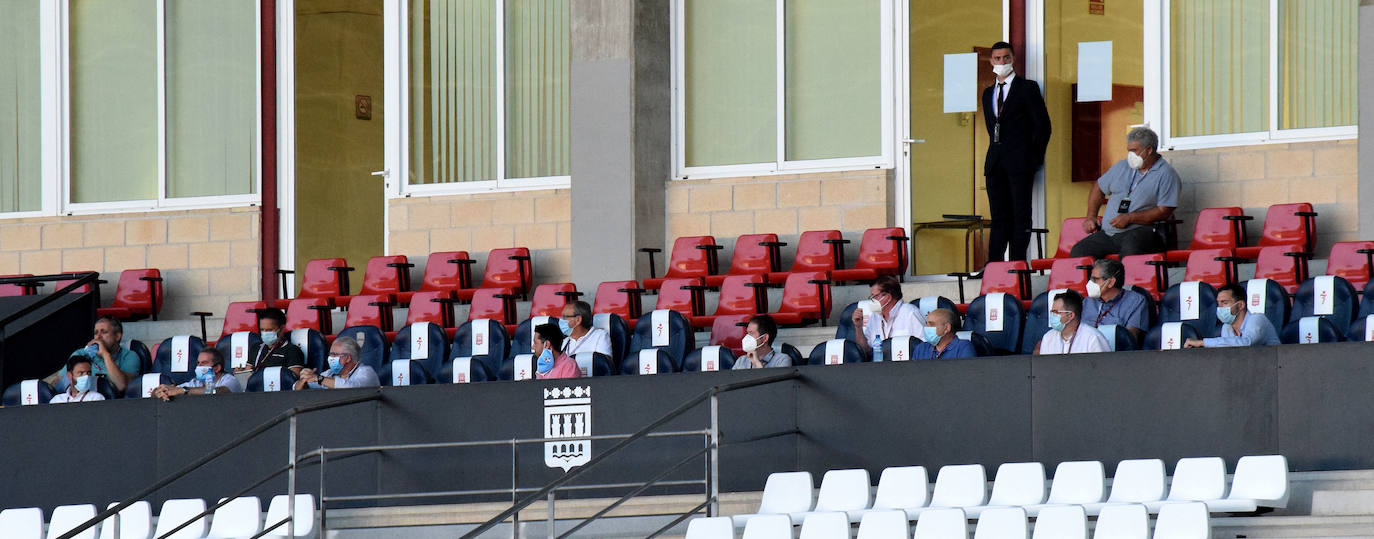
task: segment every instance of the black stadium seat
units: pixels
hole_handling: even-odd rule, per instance
[[[653,348],[649,347],[632,354],[621,363],[621,373],[628,375],[639,375],[659,374],[677,372],[681,370],[678,366],[676,360],[664,348]],[[638,327],[645,327],[648,323],[647,318],[642,318]]]
[[[444,362],[443,366],[436,378],[436,383],[464,383],[483,382],[495,380],[496,376],[488,370],[485,362],[467,357],[459,357]],[[461,373],[455,381],[455,372]]]
[[[1270,279],[1252,279],[1244,283],[1240,283],[1247,291],[1247,300],[1246,306],[1249,312],[1254,313],[1262,312],[1276,330],[1280,329],[1287,323],[1291,308],[1288,296],[1280,283]]]
[[[993,293],[977,297],[970,305],[962,327],[986,338],[994,354],[1014,354],[1020,349],[1023,318],[1021,301],[1012,293]],[[1000,313],[1002,328],[998,330],[988,329],[995,323],[994,314],[989,311],[988,301],[998,301],[999,297],[1002,305]]]
[[[144,394],[145,377],[151,383],[147,384],[153,387],[172,383],[171,377],[165,374],[153,373],[148,373],[143,375],[131,378],[126,385],[124,398],[142,398]]]
[[[306,367],[319,372],[328,368],[327,359],[329,348],[322,333],[314,329],[303,328],[290,331],[289,336],[291,342],[302,350]]]
[[[668,353],[674,366],[673,372],[678,371],[686,357],[695,347],[695,336],[688,320],[681,313],[671,310],[656,310],[640,317],[631,340],[630,350],[626,358],[622,360],[622,373],[625,365],[633,364],[637,366],[639,362],[638,354],[642,349],[655,348],[662,349]]]
[[[46,383],[40,380],[34,380],[36,383],[37,402],[29,403],[23,403],[23,387],[24,382],[14,384],[6,388],[0,401],[0,405],[7,406],[18,406],[28,404],[47,404],[56,393],[53,387]]]
[[[346,328],[338,333],[339,337],[350,337],[359,342],[361,350],[361,357],[356,359],[361,363],[370,367],[379,373],[381,368],[388,360],[389,351],[382,329],[372,325],[360,325]]]
[[[1218,335],[1219,329],[1216,314],[1216,290],[1211,285],[1201,282],[1196,282],[1197,288],[1197,318],[1185,320],[1182,318],[1187,307],[1188,295],[1183,292],[1190,284],[1186,282],[1173,285],[1168,289],[1160,303],[1159,323],[1174,322],[1181,322],[1191,327],[1199,337],[1210,337]]]
[[[398,332],[392,344],[390,356],[392,361],[402,359],[416,359],[420,351],[417,347],[423,344],[425,349],[424,358],[418,360],[426,371],[431,377],[441,369],[445,359],[449,358],[449,344],[444,330],[440,324],[424,322],[419,322],[404,327]],[[417,338],[421,334],[425,335],[424,340]]]
[[[154,370],[159,373],[167,374],[175,385],[183,383],[193,378],[196,359],[203,346],[203,341],[198,337],[194,336],[168,337],[158,346],[157,355],[154,365]],[[186,339],[185,349],[174,350],[174,342],[181,338]],[[174,355],[183,355],[184,363],[179,360],[174,362]],[[184,369],[176,368],[184,365]]]
[[[594,352],[582,352],[575,355],[573,359],[577,362],[584,376],[606,376],[618,374],[619,370],[610,356]]]
[[[299,378],[290,368],[274,367],[256,370],[249,379],[246,390],[250,392],[277,391],[291,391]],[[275,377],[270,377],[268,373],[276,373]]]
[[[820,343],[813,347],[808,359],[807,365],[847,364],[852,363],[868,362],[872,359],[865,355],[854,341],[845,339],[832,339],[832,340]]]
[[[903,335],[889,338],[883,341],[883,348],[885,357],[884,361],[909,361],[913,359],[915,350],[923,341],[917,336]]]
[[[596,313],[593,317],[593,327],[607,331],[610,340],[612,352],[612,365],[619,365],[627,353],[630,345],[631,330],[629,324],[620,315],[612,313]]]
[[[247,364],[254,359],[251,355],[254,351],[258,350],[262,343],[260,336],[255,332],[240,332],[222,337],[216,341],[214,346],[224,358],[226,370],[232,371],[235,365]]]
[[[449,358],[470,357],[483,363],[487,374],[493,376],[500,372],[502,364],[510,353],[509,340],[504,325],[498,322],[485,319],[479,319],[464,323],[459,327],[454,337]],[[478,350],[483,347],[487,348],[485,353],[474,354],[474,350]],[[474,331],[477,325],[485,326],[485,331]],[[479,342],[484,338],[486,342]]]
[[[384,386],[398,386],[421,385],[433,383],[432,376],[422,361],[401,358],[387,362],[378,372],[379,381]],[[409,376],[397,376],[400,368],[405,370],[400,372]]]
[[[1284,344],[1306,344],[1336,342],[1344,341],[1346,332],[1339,330],[1329,317],[1315,316],[1309,316],[1289,323],[1280,332],[1280,342]]]
[[[1146,350],[1161,350],[1162,346],[1161,342],[1164,325],[1171,322],[1167,322],[1151,329],[1148,333],[1142,345],[1141,349]],[[1180,323],[1180,333],[1178,341],[1175,348],[1182,348],[1184,342],[1189,339],[1202,338],[1203,336],[1198,333],[1194,327],[1186,323]],[[1213,318],[1215,314],[1213,311]]]
[[[689,354],[684,362],[682,372],[717,371],[730,370],[736,358],[731,350],[726,346],[707,346],[693,351]]]
[[[1304,317],[1316,315],[1328,318],[1343,335],[1348,331],[1359,307],[1354,287],[1344,278],[1337,276],[1319,276],[1305,280],[1295,296],[1289,322],[1294,322]],[[1324,304],[1330,313],[1317,312],[1323,309]],[[1329,302],[1324,296],[1329,292],[1331,296]]]

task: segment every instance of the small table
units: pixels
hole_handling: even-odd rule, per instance
[[[965,229],[965,238],[964,242],[966,267],[964,272],[971,272],[972,260],[972,254],[969,245],[969,239],[976,230],[981,236],[984,229],[991,225],[991,221],[979,215],[967,215],[945,214],[941,221],[913,222],[912,227],[912,258],[915,259],[917,242],[916,238],[919,231],[926,229]]]

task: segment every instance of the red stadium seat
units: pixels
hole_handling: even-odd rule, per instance
[[[162,305],[163,295],[162,278],[158,269],[134,269],[122,271],[118,282],[112,307],[100,308],[96,311],[99,316],[111,316],[125,321],[142,319],[151,316],[155,321]]]
[[[1219,208],[1207,208],[1200,211],[1196,220],[1192,239],[1188,249],[1168,250],[1165,255],[1166,262],[1185,262],[1191,253],[1198,250],[1225,248],[1234,249],[1245,245],[1247,241],[1244,222],[1254,218],[1245,215],[1240,207],[1221,207]]]
[[[1091,275],[1092,265],[1094,261],[1092,257],[1071,258],[1055,259],[1050,271],[1048,287],[1049,290],[1064,289],[1070,289],[1082,294],[1086,294],[1086,285]]]
[[[353,296],[350,301],[345,323],[345,328],[367,325],[378,327],[384,332],[392,331],[393,325],[391,308],[395,303],[394,298],[387,294]]]
[[[1351,241],[1334,243],[1328,256],[1326,274],[1339,276],[1345,279],[1358,291],[1363,290],[1374,275],[1374,241]]]
[[[1042,258],[1030,260],[1030,268],[1039,271],[1050,269],[1056,259],[1069,258],[1073,246],[1089,235],[1083,231],[1083,223],[1087,217],[1064,218],[1060,228],[1056,252],[1049,258],[1044,258],[1042,253]],[[1038,234],[1047,234],[1049,229],[1031,229]],[[1037,241],[1037,248],[1042,244]]]
[[[347,266],[345,258],[313,259],[307,263],[300,291],[297,295],[297,299],[314,298],[321,298],[326,300],[329,306],[335,306],[335,298],[346,295],[350,292],[349,273],[355,269]],[[292,299],[284,298],[273,301],[273,305],[278,308],[288,308]],[[281,270],[284,279],[286,273],[291,273],[291,270]]]
[[[467,322],[478,319],[490,319],[504,324],[507,328],[508,334],[513,335],[516,327],[515,318],[515,302],[518,297],[515,293],[513,288],[507,287],[499,288],[480,288],[472,296]]]
[[[594,301],[593,308],[593,313],[609,313],[619,315],[633,329],[634,325],[642,314],[641,303],[641,296],[644,291],[637,281],[610,281],[599,283]]]
[[[406,255],[396,255],[392,256],[380,256],[370,258],[364,271],[363,282],[359,295],[375,295],[384,294],[392,296],[402,305],[409,303],[411,292],[409,271],[414,265],[409,263]],[[352,296],[344,295],[335,299],[338,304],[351,303]]]
[[[1136,286],[1150,293],[1156,301],[1160,300],[1169,286],[1167,275],[1164,269],[1167,264],[1163,253],[1134,255],[1122,257],[1120,260],[1124,268],[1126,285]]]
[[[655,306],[655,310],[675,310],[690,320],[694,317],[702,315],[704,311],[704,291],[705,287],[703,279],[699,277],[667,279],[663,281]]]
[[[770,272],[768,281],[775,284],[784,284],[790,273],[805,272],[829,272],[839,268],[843,265],[841,250],[841,245],[846,242],[838,230],[804,231],[799,238],[793,264],[789,272]]]
[[[89,292],[99,289],[99,285],[103,284],[107,281],[98,280],[90,284],[86,284],[76,288],[69,292],[75,294]],[[54,293],[76,282],[78,279],[63,279],[55,282],[51,291]],[[88,270],[79,271],[65,272],[69,274],[74,274],[95,273]]]
[[[1195,250],[1188,257],[1185,275],[1185,280],[1206,282],[1216,288],[1220,288],[1236,280],[1236,258],[1233,249],[1227,248]]]
[[[576,290],[575,283],[547,283],[539,285],[535,288],[531,298],[531,305],[530,316],[540,316],[561,317],[563,308],[570,302],[577,300],[582,294]]]
[[[453,319],[452,304],[455,300],[452,291],[426,291],[424,292],[416,292],[412,296],[405,324],[409,325],[418,322],[428,322],[440,325],[445,328],[452,328],[456,326]]]
[[[762,275],[766,276],[771,272],[781,272],[780,247],[787,245],[778,241],[777,234],[751,234],[739,236],[735,244],[730,267],[724,275],[709,275],[704,278],[707,286],[714,288],[720,287],[727,276],[736,275]]]
[[[666,279],[681,278],[703,278],[716,273],[718,265],[718,252],[722,247],[717,245],[713,236],[689,236],[676,239],[670,257],[670,261],[663,277],[644,279],[644,288],[650,290],[659,290]],[[638,251],[650,254],[651,274],[653,273],[653,254],[662,250],[654,248],[642,248]]]
[[[288,331],[298,329],[313,329],[324,335],[332,335],[332,317],[330,313],[332,309],[331,301],[326,298],[313,297],[315,298],[302,298],[291,300],[286,310],[286,325],[284,329]]]
[[[865,231],[861,240],[858,258],[854,268],[833,270],[831,274],[833,280],[837,282],[858,281],[874,281],[881,275],[895,275],[901,278],[906,272],[906,242],[908,238],[902,228],[892,227],[890,228],[876,228]]]
[[[742,339],[746,332],[747,323],[754,315],[744,314],[740,315],[716,316],[711,326],[711,332],[708,344],[721,346],[730,349],[736,357],[744,353],[741,344]],[[728,370],[731,366],[721,365],[721,370]]]
[[[480,288],[509,288],[513,293],[522,298],[528,293],[532,285],[532,268],[529,250],[523,247],[494,249],[489,252],[483,278]],[[475,290],[471,289],[460,289],[455,292],[459,299],[466,301],[473,299]]]
[[[418,291],[453,291],[476,288],[472,282],[471,266],[476,262],[469,257],[468,251],[441,251],[431,253],[427,259],[423,277]]]
[[[0,284],[0,296],[15,296],[34,295],[36,292],[36,286],[27,285],[15,283],[16,284]],[[11,278],[32,277],[34,274],[17,274],[13,275],[0,275],[0,278]]]
[[[1010,294],[1018,298],[1028,308],[1031,294],[1029,273],[1031,272],[1026,261],[988,262],[982,271],[979,296],[983,296],[990,293],[998,292]],[[952,273],[947,275],[958,277],[959,283],[960,303],[957,307],[961,314],[967,312],[968,304],[964,303],[963,280],[971,276],[966,273]]]
[[[701,315],[688,318],[694,327],[703,328],[712,326],[716,317],[736,315],[754,315],[767,311],[766,287],[768,286],[762,274],[729,276],[722,282],[717,309],[712,315]]]
[[[1237,247],[1237,256],[1247,259],[1255,259],[1262,247],[1277,245],[1294,247],[1311,253],[1316,232],[1315,218],[1317,214],[1310,203],[1275,204],[1268,208],[1263,226],[1263,231],[1257,246]]]
[[[798,326],[807,325],[819,320],[824,326],[829,317],[832,305],[830,280],[826,271],[791,273],[783,286],[781,304],[777,312],[771,314],[777,324],[784,326]]]
[[[1290,295],[1296,294],[1300,285],[1307,278],[1308,268],[1307,261],[1311,258],[1311,254],[1301,251],[1297,246],[1269,246],[1261,249],[1257,257],[1254,278],[1263,278],[1272,280],[1279,284]]]
[[[230,302],[226,308],[220,335],[225,336],[240,332],[259,332],[259,317],[258,310],[268,307],[266,302]]]

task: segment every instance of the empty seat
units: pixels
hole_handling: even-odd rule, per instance
[[[1287,294],[1291,295],[1296,293],[1300,284],[1307,278],[1308,268],[1307,260],[1312,256],[1308,253],[1292,246],[1269,246],[1261,249],[1257,254],[1254,273],[1253,277],[1257,279],[1271,279],[1281,285]]]
[[[705,275],[706,284],[711,287],[719,287],[727,276],[744,275],[759,275],[765,282],[770,272],[780,272],[780,247],[787,244],[778,241],[777,234],[749,234],[739,236],[735,243],[729,267],[724,275]]]
[[[423,366],[426,372],[432,376],[440,370],[445,359],[449,358],[449,345],[444,329],[437,324],[426,322],[417,322],[401,329],[393,340],[391,351],[389,356],[392,360],[407,359],[419,361]]]
[[[1208,283],[1195,281],[1186,281],[1170,287],[1160,305],[1161,312],[1159,318],[1161,322],[1181,322],[1191,327],[1199,335],[1203,337],[1215,336],[1219,328],[1216,313],[1216,289]]]
[[[511,288],[483,288],[475,291],[470,297],[471,302],[469,306],[468,321],[480,319],[490,319],[505,325],[507,334],[513,333],[516,325],[516,307],[515,302],[518,297]]]
[[[747,323],[754,315],[744,314],[740,315],[720,316],[715,318],[712,325],[710,338],[707,344],[723,346],[729,349],[729,353],[736,356],[742,354],[742,340],[746,332]]]
[[[1160,510],[1157,518],[1153,537],[1175,539],[1211,539],[1210,518],[1207,507],[1204,503],[1176,503],[1164,505]]]
[[[928,508],[906,509],[908,517],[920,517],[929,509],[949,507],[968,508],[986,505],[987,491],[985,469],[981,464],[970,464],[968,465],[948,465],[941,467],[936,478]]]
[[[668,265],[662,278],[652,277],[643,281],[644,289],[657,290],[662,287],[665,280],[679,278],[702,278],[717,273],[718,250],[722,247],[717,245],[713,236],[689,236],[677,238],[674,243]],[[653,253],[662,251],[655,248],[642,248],[638,251],[649,253],[651,268],[654,260]]]
[[[1050,270],[1048,289],[1072,289],[1086,296],[1086,287],[1090,277],[1093,261],[1092,257],[1081,257],[1079,258],[1069,258],[1056,260]]]
[[[440,291],[454,292],[458,290],[475,288],[470,267],[476,262],[470,258],[467,251],[440,251],[430,253],[426,261],[422,281],[418,289],[419,292]]]
[[[456,299],[452,291],[424,291],[412,293],[407,313],[405,324],[409,325],[420,322],[427,322],[438,325],[443,328],[454,328],[455,324],[452,306]]]
[[[1279,339],[1282,344],[1310,344],[1336,342],[1344,341],[1347,331],[1338,329],[1328,317],[1314,316],[1307,316],[1286,325],[1279,331]]]
[[[1209,512],[1252,512],[1260,507],[1283,508],[1287,506],[1290,493],[1288,477],[1288,463],[1283,455],[1264,455],[1262,456],[1244,456],[1239,459],[1231,484],[1230,492],[1225,499],[1206,500]]]
[[[626,358],[621,365],[621,373],[629,375],[651,375],[665,373],[679,372],[681,368],[678,362],[667,350],[660,348],[644,348]]]
[[[23,381],[11,385],[4,390],[3,398],[0,405],[9,406],[48,404],[53,396],[57,393],[52,386],[41,380],[32,379]]]
[[[1374,341],[1374,313],[1372,313],[1356,319],[1352,324],[1347,336],[1348,340],[1360,342],[1369,342]],[[1374,296],[1365,296],[1369,298]],[[1368,303],[1374,304],[1373,301]]]
[[[762,275],[751,274],[749,275],[734,275],[724,278],[720,287],[717,310],[711,315],[692,316],[691,321],[693,326],[698,328],[711,327],[716,317],[725,316],[734,317],[743,315],[750,316],[767,312],[768,308],[766,289],[768,285]],[[704,310],[704,299],[701,304]]]
[[[401,304],[408,304],[412,294],[411,290],[409,269],[413,267],[405,255],[371,257],[364,269],[363,282],[359,295],[383,295],[393,298]],[[338,304],[348,303],[352,298],[347,295],[341,295],[337,300]]]
[[[332,307],[332,298],[302,298],[290,301],[286,308],[286,323],[284,329],[288,330],[305,329],[311,329],[324,334],[333,334],[331,313]]]
[[[1056,250],[1051,257],[1045,258],[1041,251],[1041,257],[1030,261],[1030,268],[1036,270],[1050,269],[1056,259],[1069,258],[1073,246],[1089,235],[1083,230],[1083,223],[1086,217],[1072,217],[1063,220],[1059,231]],[[1038,234],[1048,234],[1049,230],[1045,229],[1031,229]],[[1043,243],[1043,238],[1039,238],[1036,244],[1038,250]]]
[[[1040,510],[1051,506],[1089,504],[1102,502],[1105,491],[1105,478],[1103,464],[1098,461],[1072,461],[1059,463],[1056,467],[1048,498],[1044,504],[1033,504],[1024,506],[1030,516],[1037,516]]]
[[[437,377],[437,383],[465,383],[484,382],[497,379],[498,375],[488,370],[485,362],[474,360],[470,357],[457,357],[445,362]]]
[[[618,374],[619,369],[611,357],[606,355],[589,351],[576,353],[573,357],[579,368],[583,377],[592,376],[605,376]]]
[[[1260,238],[1256,246],[1237,247],[1238,256],[1248,259],[1254,259],[1263,247],[1277,245],[1296,248],[1302,251],[1311,252],[1316,232],[1315,219],[1317,215],[1310,203],[1275,204],[1268,208]]]
[[[999,507],[988,509],[982,513],[975,528],[974,539],[1026,539],[1029,528],[1027,517],[1025,511],[1019,507]]]
[[[115,295],[111,306],[97,309],[97,316],[111,316],[124,321],[140,320],[151,316],[153,320],[157,320],[158,314],[163,304],[163,293],[162,278],[159,270],[155,268],[133,269],[122,271],[116,289]]]
[[[799,539],[828,539],[838,537],[848,537],[850,533],[850,524],[844,512],[814,512],[807,514],[801,525]]]
[[[43,539],[44,516],[41,508],[31,507],[29,508],[11,508],[0,511],[0,530],[4,530],[4,534],[7,538],[24,539]]]
[[[1145,350],[1178,350],[1183,348],[1186,341],[1190,339],[1200,339],[1204,337],[1191,326],[1182,322],[1165,322],[1153,328],[1147,333],[1141,348]]]
[[[44,284],[39,282],[29,282],[25,283],[12,283],[0,284],[0,296],[17,296],[32,295],[36,294],[36,288]],[[33,277],[33,274],[14,274],[10,275],[0,275],[0,279],[17,278]],[[58,290],[65,286],[58,286],[53,289]]]
[[[795,512],[790,514],[794,525],[799,525],[810,515],[826,512],[840,512],[842,519],[845,512],[853,511],[857,512],[868,508],[870,503],[870,486],[869,475],[866,469],[828,470],[823,477],[814,509],[808,512]]]
[[[451,347],[450,360],[462,357],[468,357],[483,363],[487,373],[499,373],[502,364],[510,353],[509,339],[504,325],[488,319],[478,319],[466,323],[458,328]]]
[[[1030,301],[1031,297],[1031,289],[1029,276],[1030,270],[1025,261],[1010,261],[1008,262],[990,262],[985,266],[981,275],[979,296],[995,293],[1003,293],[1011,295],[1020,300]],[[963,280],[972,275],[967,273],[952,273],[948,275],[957,277],[959,281],[960,304],[956,306],[962,314],[968,309],[968,304],[964,304],[963,285]]]
[[[1094,516],[1105,507],[1114,504],[1132,503],[1139,504],[1161,500],[1165,494],[1165,475],[1164,462],[1158,459],[1121,460],[1117,465],[1108,499],[1105,503],[1090,503],[1082,505],[1089,514]]]
[[[1235,268],[1236,258],[1232,249],[1207,249],[1205,250],[1195,250],[1190,252],[1185,273],[1185,281],[1202,281],[1218,288],[1235,281]]]
[[[346,260],[342,258],[312,259],[306,265],[300,289],[295,299],[321,299],[329,306],[335,306],[334,299],[339,296],[346,296],[349,292],[349,274],[354,268],[348,267]],[[273,306],[284,309],[288,308],[292,300],[287,297],[273,301]],[[278,270],[285,273],[294,273],[290,270]]]
[[[736,357],[728,347],[721,345],[707,345],[688,354],[683,366],[683,372],[709,372],[731,370],[735,361]]]
[[[1140,504],[1116,504],[1102,507],[1095,523],[1093,539],[1149,539],[1149,517],[1145,506]]]
[[[118,512],[116,517],[105,520],[102,524],[100,532],[100,539],[147,539],[152,529],[151,505],[146,501],[139,500],[133,503]],[[116,507],[118,503],[111,503],[106,509]],[[116,537],[116,526],[119,530]],[[118,526],[114,525],[117,519]]]
[[[1143,501],[1150,512],[1158,512],[1165,503],[1204,501],[1219,499],[1224,496],[1226,487],[1226,470],[1224,461],[1218,457],[1181,458],[1176,464],[1168,495],[1163,501]]]
[[[1374,241],[1350,241],[1348,242],[1337,242],[1332,245],[1327,260],[1326,274],[1342,277],[1347,281],[1357,290],[1363,290],[1374,275]]]
[[[201,499],[173,499],[164,502],[159,513],[154,536],[160,538],[166,536],[170,539],[198,539],[205,536],[207,530],[208,518],[203,516],[194,519],[191,524],[184,527],[168,536],[171,531],[206,510],[206,503]]]
[[[633,329],[633,323],[637,321],[642,314],[641,309],[641,296],[644,292],[637,281],[609,281],[599,283],[593,305],[593,312],[599,314],[605,313],[618,315],[624,320],[631,324],[630,329]]]
[[[1126,286],[1136,286],[1156,301],[1160,301],[1169,286],[1167,275],[1164,268],[1167,263],[1161,253],[1125,256],[1120,258],[1124,268]]]
[[[871,361],[871,357],[864,354],[854,340],[844,339],[833,339],[812,347],[807,364],[812,365],[836,365],[850,363],[866,362]]]
[[[570,302],[576,301],[582,294],[577,291],[575,283],[546,283],[536,286],[531,297],[530,316],[539,316],[560,317],[565,306]]]
[[[965,508],[970,517],[976,518],[997,507],[1016,506],[1016,507],[1040,504],[1045,501],[1045,477],[1044,464],[1037,462],[1024,462],[1022,463],[1004,463],[999,466],[995,476],[991,494],[986,506]]]
[[[997,354],[1012,354],[1020,349],[1023,319],[1022,304],[1011,294],[996,292],[977,297],[969,306],[963,327],[968,330],[983,336]]]
[[[886,227],[866,230],[862,237],[856,262],[853,268],[832,270],[831,277],[838,282],[861,281],[872,281],[883,275],[893,275],[901,278],[907,271],[907,235],[901,227]]]
[[[891,511],[872,511],[865,513],[860,521],[856,539],[906,539],[910,535],[908,521],[905,512],[893,510]]]
[[[294,527],[294,537],[308,537],[314,535],[315,512],[315,503],[314,496],[310,494],[296,494],[293,504],[288,495],[278,495],[273,497],[269,505],[264,524],[264,531],[269,532],[264,536],[269,537],[288,536],[292,527]],[[294,518],[291,517],[291,505],[294,505]]]
[[[47,535],[48,539],[56,539],[96,516],[97,512],[96,507],[92,504],[84,504],[82,505],[66,505],[55,507],[49,520]],[[99,532],[102,523],[98,522],[96,524],[75,535],[73,539],[94,539]],[[6,528],[2,523],[0,529]]]
[[[1243,246],[1246,241],[1244,222],[1253,218],[1244,215],[1241,207],[1202,208],[1195,219],[1193,235],[1188,249],[1166,251],[1166,260],[1173,262],[1183,262],[1188,260],[1192,251],[1208,249],[1233,249]]]
[[[790,520],[786,515],[768,514],[756,516],[748,520],[741,537],[745,539],[792,539],[792,528]]]
[[[485,289],[510,289],[512,293],[522,297],[528,293],[532,285],[532,268],[529,250],[523,247],[493,249],[489,251],[480,288]],[[474,291],[470,289],[461,289],[454,292],[460,300],[472,299]]]
[[[785,519],[790,534],[791,520],[786,514],[810,511],[813,506],[813,484],[810,472],[775,472],[770,474],[765,483],[759,508],[756,513],[731,516],[736,527],[741,526],[759,515],[778,515]]]
[[[290,368],[275,367],[266,367],[253,372],[248,381],[246,392],[265,392],[292,391],[298,378]]]
[[[402,359],[393,359],[383,364],[381,368],[377,370],[377,375],[382,386],[400,386],[423,385],[433,383],[432,373],[426,368],[424,363],[418,360]]]
[[[886,361],[909,361],[914,357],[917,346],[922,342],[919,337],[907,335],[899,335],[884,340],[882,344]]]
[[[922,513],[915,526],[913,539],[968,539],[967,518],[963,508],[939,508],[929,510]]]
[[[391,331],[393,326],[391,306],[395,303],[391,295],[358,295],[350,297],[345,323],[345,327],[368,326],[378,327],[381,331]]]
[[[663,280],[655,305],[655,310],[673,310],[687,317],[689,321],[704,313],[705,304],[704,293],[706,288],[702,279],[697,277],[691,278],[672,278]]]
[[[1329,275],[1315,277],[1304,281],[1294,299],[1289,321],[1293,322],[1308,316],[1321,316],[1329,319],[1342,334],[1347,331],[1358,310],[1358,301],[1355,288],[1342,277]]]
[[[993,355],[994,351],[990,343],[984,335],[970,331],[957,331],[956,337],[969,342],[974,348],[977,357],[984,357]]]
[[[928,477],[926,469],[921,466],[907,466],[903,467],[891,467],[884,469],[880,477],[871,509],[846,511],[851,522],[858,522],[864,513],[873,510],[918,510],[925,507],[928,500]]]
[[[697,517],[688,521],[685,539],[734,539],[734,527],[729,517]]]
[[[224,336],[242,332],[255,332],[259,331],[258,318],[258,313],[260,309],[266,308],[266,302],[230,302],[226,308],[220,336]]]
[[[819,321],[824,325],[829,317],[832,304],[830,280],[828,272],[796,272],[788,275],[783,286],[781,304],[777,311],[770,314],[780,326],[803,326]]]
[[[800,234],[797,244],[793,265],[788,272],[772,272],[769,276],[769,283],[784,283],[790,274],[804,272],[829,272],[843,266],[841,246],[845,242],[839,230],[819,230],[815,231],[806,231]]]
[[[254,496],[237,497],[214,510],[207,538],[233,538],[250,537],[261,531],[262,526],[261,503],[258,497]]]
[[[205,343],[197,336],[177,336],[164,339],[157,349],[157,356],[154,362],[154,370],[159,373],[167,374],[172,380],[174,384],[179,384],[189,381],[193,376],[198,356]]]
[[[695,336],[686,317],[674,310],[656,310],[642,316],[635,327],[627,356],[637,356],[641,350],[652,348],[661,349],[668,353],[678,371],[685,357],[695,348]],[[627,357],[621,364],[627,363],[632,359],[638,361],[638,357]]]

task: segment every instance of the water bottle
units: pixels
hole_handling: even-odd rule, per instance
[[[880,340],[876,340],[873,345],[873,362],[881,362],[884,360],[883,347],[883,342]]]

